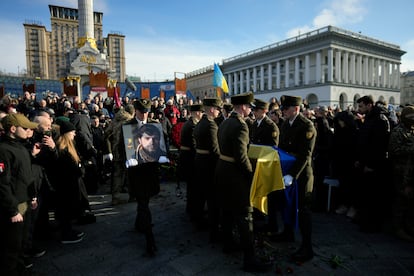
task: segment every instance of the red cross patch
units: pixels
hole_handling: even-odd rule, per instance
[[[0,174],[4,172],[5,168],[5,167],[4,163],[0,163]]]

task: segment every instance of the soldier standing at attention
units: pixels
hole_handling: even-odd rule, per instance
[[[244,271],[255,272],[265,271],[271,268],[271,263],[261,263],[255,255],[254,248],[253,217],[252,215],[253,209],[250,204],[250,193],[251,181],[253,176],[252,165],[248,157],[249,129],[245,121],[245,119],[251,111],[251,105],[254,99],[253,94],[250,92],[231,97],[231,102],[234,106],[234,110],[228,119],[222,122],[219,128],[218,135],[218,140],[221,154],[216,166],[215,179],[216,191],[219,197],[219,201],[223,214],[223,236],[224,244],[223,251],[227,253],[238,249],[234,241],[232,230],[234,225],[237,225],[240,233],[240,242],[244,254],[243,267]]]
[[[201,104],[194,104],[189,106],[189,109],[191,116],[184,124],[181,130],[180,141],[179,166],[179,177],[186,182],[187,186],[187,203],[186,210],[189,214],[191,219],[193,219],[194,205],[194,199],[193,192],[195,184],[194,179],[195,175],[194,170],[195,144],[193,138],[193,131],[195,126],[200,120],[202,116],[203,112],[202,113],[203,107]]]
[[[214,242],[216,238],[217,240],[219,219],[217,201],[213,192],[214,174],[215,166],[220,154],[218,144],[217,135],[218,127],[214,119],[219,116],[222,105],[222,101],[217,98],[205,98],[203,101],[204,113],[201,119],[194,129],[193,134],[196,149],[196,153],[194,162],[195,170],[195,174],[199,177],[196,188],[194,189],[195,203],[195,222],[197,227],[202,229],[204,225],[204,209],[205,203],[207,203],[208,215],[208,225],[210,229],[210,241]]]
[[[300,106],[303,100],[299,97],[291,96],[281,96],[281,102],[282,108],[285,119],[280,132],[279,148],[294,156],[296,160],[289,170],[288,174],[283,177],[285,186],[291,186],[295,179],[298,191],[298,217],[299,227],[302,238],[301,248],[291,256],[293,261],[302,263],[313,258],[313,253],[311,237],[312,230],[311,209],[311,203],[313,184],[312,155],[314,149],[316,137],[316,130],[312,122],[304,117],[300,112]],[[279,239],[272,239],[282,241],[294,241],[294,235],[293,226],[285,224],[285,228]]]
[[[252,144],[264,145],[273,146],[278,146],[279,140],[279,129],[275,122],[274,122],[266,115],[268,111],[269,103],[259,99],[255,99],[254,104],[255,106],[253,112],[255,116],[255,121],[251,127],[251,131],[250,135]],[[277,211],[281,209],[280,204],[283,200],[284,194],[284,190],[274,191],[268,194],[268,202],[267,200],[268,208],[268,220],[266,230],[271,233],[278,233],[277,215]]]

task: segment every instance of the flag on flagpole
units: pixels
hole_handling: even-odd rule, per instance
[[[121,103],[118,92],[117,90],[118,90],[116,86],[114,89],[114,99],[116,107],[119,108],[121,105]]]
[[[219,66],[215,62],[214,67],[213,86],[216,87],[220,87],[223,91],[224,93],[228,93],[229,91],[227,83],[225,78],[221,71]]]

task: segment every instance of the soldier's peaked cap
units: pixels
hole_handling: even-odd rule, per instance
[[[151,101],[148,99],[136,99],[133,104],[135,109],[138,110],[142,112],[149,112],[151,107]]]
[[[207,98],[203,99],[203,105],[206,106],[211,106],[221,108],[223,103],[222,103],[221,99],[217,98]]]
[[[269,105],[269,103],[260,99],[255,99],[254,102],[255,108],[258,109],[264,109],[262,110],[268,109]]]
[[[234,105],[238,105],[249,104],[252,106],[254,106],[254,97],[252,92],[246,92],[248,93],[238,94],[240,95],[235,95],[231,97],[231,103]]]
[[[202,111],[203,109],[203,105],[199,104],[194,104],[189,106],[189,111],[191,112],[198,111]]]
[[[229,103],[224,103],[223,105],[223,109],[227,111],[227,112],[231,112],[233,109],[233,105]]]
[[[284,95],[280,97],[281,103],[281,104],[283,107],[296,106],[300,106],[302,103],[302,98],[297,96],[292,96]]]

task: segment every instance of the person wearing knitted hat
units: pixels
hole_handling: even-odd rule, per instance
[[[389,146],[389,155],[392,167],[393,182],[394,190],[393,223],[393,232],[400,239],[413,242],[414,240],[414,222],[410,216],[414,211],[413,204],[412,204],[414,196],[414,160],[413,156],[414,148],[414,106],[405,106],[401,113],[401,122],[391,132]]]

